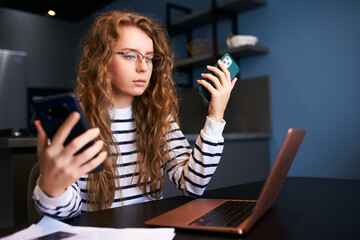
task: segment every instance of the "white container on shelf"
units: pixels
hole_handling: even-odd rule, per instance
[[[258,39],[256,36],[246,35],[235,35],[231,37],[228,37],[226,40],[226,41],[228,48],[234,48],[239,47],[245,45],[256,45],[257,41],[258,43]]]

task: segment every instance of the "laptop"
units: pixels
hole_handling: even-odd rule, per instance
[[[270,173],[257,200],[214,199],[199,198],[149,220],[144,223],[155,226],[161,226],[200,230],[223,232],[241,234],[247,233],[254,225],[273,205],[277,197],[286,178],[288,172],[301,144],[307,130],[289,128],[287,134]]]

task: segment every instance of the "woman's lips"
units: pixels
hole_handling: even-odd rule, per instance
[[[134,81],[135,85],[140,86],[144,86],[146,82],[146,80],[140,79],[138,80],[136,80]]]

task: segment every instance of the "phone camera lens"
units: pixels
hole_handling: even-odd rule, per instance
[[[54,106],[47,109],[47,114],[50,119],[59,118],[63,118],[69,115],[69,113],[66,107],[62,105],[57,105],[59,106]]]

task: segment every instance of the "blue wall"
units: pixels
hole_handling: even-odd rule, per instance
[[[353,178],[360,179],[360,46],[360,0],[314,0],[294,1],[278,0],[269,2],[266,7],[238,16],[240,34],[251,34],[259,37],[259,45],[270,47],[270,53],[266,56],[258,57],[241,61],[241,66],[243,77],[269,74],[271,78],[271,104],[273,137],[271,141],[271,162],[273,162],[288,127],[304,128],[308,130],[303,144],[290,173],[294,176],[307,176],[341,178]]]

